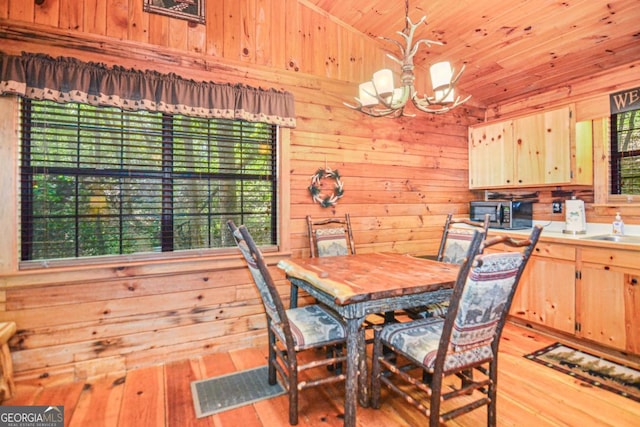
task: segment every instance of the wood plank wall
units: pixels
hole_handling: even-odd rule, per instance
[[[394,120],[368,118],[346,108],[341,102],[351,100],[358,84],[388,62],[381,47],[301,0],[222,0],[206,3],[206,25],[194,25],[185,21],[142,12],[142,0],[45,0],[41,2],[6,0],[0,2],[0,47],[5,53],[36,52],[181,75],[187,78],[239,83],[289,90],[295,95],[298,126],[290,132],[290,194],[284,194],[290,216],[286,237],[293,257],[308,256],[304,217],[309,214],[315,217],[351,214],[358,252],[389,251],[432,254],[436,249],[446,213],[466,214],[468,201],[478,196],[467,189],[467,125],[483,120],[485,111],[470,104],[443,116],[424,116]],[[44,381],[82,378],[221,350],[265,344],[263,312],[247,272],[236,255],[183,260],[163,260],[54,269],[17,270],[17,209],[10,203],[0,209],[0,284],[1,320],[16,320],[19,330],[11,345],[17,378],[40,378]],[[8,200],[16,200],[16,115],[0,118],[0,152],[11,154],[0,159],[0,193]],[[324,209],[313,203],[306,189],[312,174],[324,165],[340,170],[346,193],[335,208]],[[284,295],[288,293],[287,285],[277,268],[272,269]],[[0,99],[4,111],[12,111],[12,98]],[[284,254],[268,254],[272,266]]]

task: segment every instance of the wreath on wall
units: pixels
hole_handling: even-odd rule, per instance
[[[319,168],[315,174],[311,178],[311,184],[308,188],[314,202],[319,203],[323,208],[335,206],[339,198],[341,198],[344,194],[343,183],[341,182],[338,170],[333,170],[326,167],[324,168]],[[328,195],[322,194],[321,185],[321,181],[325,179],[332,179],[335,183],[332,193]]]

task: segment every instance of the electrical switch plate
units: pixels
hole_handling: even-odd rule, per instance
[[[562,203],[560,202],[552,202],[552,212],[555,213],[562,213]]]

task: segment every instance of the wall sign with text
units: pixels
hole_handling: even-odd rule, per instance
[[[153,13],[164,15],[171,17],[188,20],[194,22],[205,23],[205,0],[143,0],[143,11]]]
[[[640,87],[636,88],[630,89],[610,94],[610,106],[611,114],[615,114],[624,112],[634,110],[640,109]]]

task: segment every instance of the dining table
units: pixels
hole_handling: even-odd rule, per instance
[[[370,379],[368,373],[364,324],[366,316],[411,308],[444,301],[450,298],[460,266],[404,254],[392,253],[361,253],[352,255],[309,258],[289,258],[280,260],[278,264],[292,284],[303,290],[341,316],[346,325],[346,374],[344,416],[344,427],[356,426],[356,411],[358,402],[364,407],[369,406],[370,390]]]

